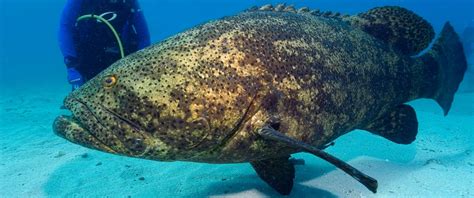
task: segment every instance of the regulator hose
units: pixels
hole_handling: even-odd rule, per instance
[[[79,16],[81,17],[77,18],[76,23],[82,20],[89,19],[95,19],[107,25],[114,35],[117,41],[119,47],[121,58],[124,58],[125,56],[124,50],[121,39],[120,38],[117,32],[111,23],[103,17],[99,15],[91,14],[86,14],[88,15]]]

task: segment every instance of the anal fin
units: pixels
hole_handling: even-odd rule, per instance
[[[409,144],[413,142],[416,138],[418,131],[418,122],[416,116],[415,110],[411,106],[403,104],[397,107],[392,111],[381,117],[370,124],[363,129],[372,133],[383,137],[393,142],[400,144]]]
[[[255,161],[251,162],[252,167],[253,167],[261,179],[265,181],[269,185],[278,192],[283,195],[287,195],[291,192],[293,185],[293,180],[295,176],[295,172],[294,165],[289,161],[290,155],[285,157],[268,159],[259,161]]]

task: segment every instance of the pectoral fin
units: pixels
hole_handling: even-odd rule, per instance
[[[375,193],[377,189],[378,185],[377,181],[369,176],[366,175],[343,161],[317,148],[305,143],[291,138],[272,128],[267,125],[258,131],[258,134],[264,138],[286,144],[291,147],[297,148],[312,154],[327,161],[328,162],[334,165],[360,182],[365,186],[371,191]]]
[[[269,159],[265,160],[251,162],[251,164],[261,179],[265,181],[269,185],[278,192],[283,195],[287,195],[291,192],[293,185],[293,181],[295,174],[295,170],[293,164],[289,160],[290,155],[285,157]]]
[[[405,105],[400,105],[391,112],[390,112],[378,119],[364,129],[372,133],[386,138],[387,139],[399,144],[409,144],[413,142],[416,138],[418,130],[418,122],[416,116],[415,110],[411,106]]]

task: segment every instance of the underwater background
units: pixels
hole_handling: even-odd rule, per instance
[[[0,197],[203,197],[207,196],[252,197],[280,196],[256,176],[249,164],[230,164],[218,165],[182,162],[159,162],[128,158],[103,153],[72,144],[53,134],[51,126],[55,117],[62,114],[59,108],[71,88],[66,79],[66,68],[58,46],[57,37],[59,18],[65,2],[61,0],[0,0]],[[467,55],[469,67],[460,90],[456,96],[450,114],[444,118],[441,108],[430,100],[419,100],[409,103],[415,107],[420,125],[419,134],[416,141],[409,145],[398,145],[363,131],[359,131],[340,137],[328,151],[379,180],[379,192],[374,194],[336,168],[322,160],[306,154],[295,155],[306,160],[306,165],[297,166],[295,186],[290,196],[297,197],[474,197],[474,158],[472,152],[474,148],[474,77],[473,54]],[[140,5],[144,11],[153,44],[177,33],[210,20],[236,14],[255,5],[286,3],[300,7],[352,14],[362,12],[377,6],[396,5],[410,9],[430,22],[438,33],[445,22],[449,20],[461,37],[465,28],[474,23],[474,0],[357,0],[268,1],[232,0],[141,0]]]

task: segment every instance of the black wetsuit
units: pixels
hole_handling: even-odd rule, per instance
[[[77,18],[84,15],[89,14],[101,15],[110,22],[119,35],[123,45],[125,55],[132,53],[149,45],[150,39],[148,29],[144,17],[136,0],[69,0],[66,5],[62,15],[59,36],[59,41],[61,50],[64,56],[65,62],[68,68],[73,68],[81,74],[85,81],[89,80],[116,61],[121,58],[119,47],[117,40],[111,30],[106,24],[95,19],[86,19],[76,22]]]

